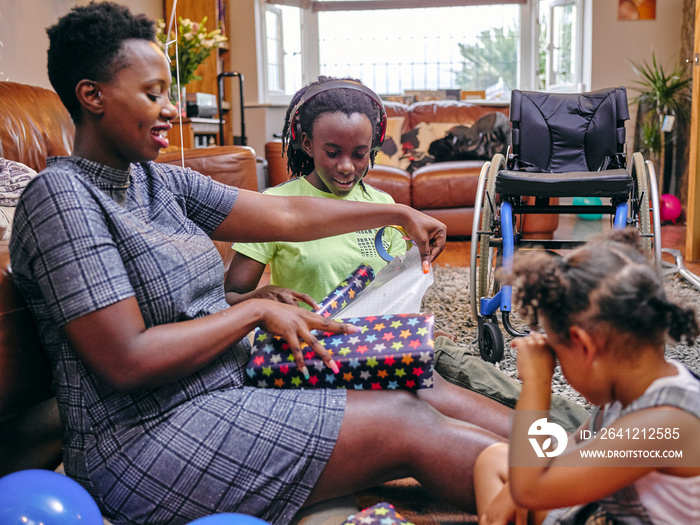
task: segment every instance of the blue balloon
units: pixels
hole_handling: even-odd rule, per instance
[[[270,525],[268,522],[256,517],[250,515],[237,513],[220,513],[199,518],[189,523],[189,525]]]
[[[602,205],[602,200],[598,197],[575,197],[573,200],[573,206],[581,206],[594,205],[598,206]],[[578,217],[584,220],[598,220],[602,218],[602,214],[579,214]]]
[[[52,471],[31,469],[15,472],[0,478],[0,523],[4,525],[25,525],[29,523],[43,523],[49,525],[103,525],[103,518],[95,501],[81,485],[69,477]]]

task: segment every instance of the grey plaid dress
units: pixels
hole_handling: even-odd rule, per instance
[[[53,365],[56,394],[65,431],[63,447],[66,473],[86,487],[113,523],[181,524],[210,513],[237,512],[255,515],[274,524],[286,524],[304,503],[332,452],[340,427],[346,399],[344,390],[271,390],[247,387],[244,369],[250,350],[247,340],[235,344],[210,364],[185,378],[159,388],[127,394],[111,390],[84,366],[64,335],[62,327],[74,319],[135,295],[147,327],[202,317],[227,308],[223,288],[223,266],[218,252],[208,236],[235,205],[239,190],[218,183],[196,172],[158,163],[134,164],[127,173],[75,157],[50,159],[48,168],[28,185],[19,201],[10,246],[13,275],[36,319],[40,335]]]

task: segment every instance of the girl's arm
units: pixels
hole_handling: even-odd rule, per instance
[[[508,481],[508,445],[504,443],[497,443],[486,448],[478,455],[474,468],[474,485],[477,511],[480,525],[506,525],[515,521],[518,510],[511,496]]]
[[[597,500],[632,484],[653,471],[660,471],[674,475],[687,476],[700,475],[698,445],[688,437],[700,431],[700,420],[681,410],[664,408],[643,410],[625,416],[582,445],[566,451],[560,456],[540,460],[545,466],[514,467],[513,464],[523,464],[523,456],[527,451],[525,446],[515,452],[522,455],[516,459],[511,455],[509,472],[512,494],[517,504],[532,509],[548,509],[576,505]],[[638,439],[642,434],[677,429],[678,440]],[[682,451],[683,458],[649,458],[667,451]],[[514,430],[510,442],[528,440],[521,430]]]
[[[560,455],[539,458],[530,441],[539,435],[541,444],[547,432],[538,432],[538,421],[546,417],[551,393],[551,377],[554,367],[554,355],[545,338],[539,333],[515,341],[518,354],[518,368],[523,384],[522,392],[516,406],[510,438],[509,463],[509,480],[516,505],[536,510],[570,506],[597,500],[631,484],[654,470],[693,475],[687,471],[677,470],[686,465],[700,466],[700,457],[697,444],[689,438],[700,430],[700,420],[678,409],[650,409],[638,411],[621,418],[596,436],[577,446],[570,446]],[[639,439],[644,429],[677,429],[678,440]],[[658,451],[683,449],[684,459],[664,459],[656,462],[640,459]],[[656,431],[646,430],[647,436]]]
[[[206,317],[146,328],[136,299],[131,297],[73,320],[64,326],[65,333],[78,354],[89,369],[115,389],[129,391],[156,387],[182,378],[204,366],[257,326],[267,331],[281,336],[288,342],[298,367],[305,367],[300,345],[305,342],[332,368],[330,356],[312,333],[314,329],[339,333],[353,333],[354,327],[332,321],[303,309],[268,300],[254,299]]]
[[[240,189],[237,201],[228,216],[211,235],[212,239],[232,242],[307,241],[350,232],[396,224],[404,227],[410,238],[416,242],[422,256],[424,269],[427,273],[429,263],[439,255],[444,247],[446,238],[446,228],[441,222],[406,205],[352,202],[338,199],[328,199],[309,197],[288,197],[267,195]]]
[[[277,286],[269,285],[257,288],[265,268],[265,264],[238,252],[234,256],[228,271],[225,282],[226,299],[229,304],[233,305],[252,298],[268,299],[287,304],[297,305],[302,301],[317,310],[318,306],[311,296],[289,289]]]

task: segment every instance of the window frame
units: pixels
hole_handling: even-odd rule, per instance
[[[277,4],[300,8],[301,30],[301,75],[303,86],[317,78],[320,72],[318,19],[317,12],[313,6],[318,3],[311,0],[257,0],[257,5],[260,15],[258,19],[259,42],[263,45],[262,51],[258,53],[259,90],[260,100],[268,104],[288,105],[293,95],[280,92],[272,92],[268,89],[267,54],[267,40],[264,14],[267,7]],[[535,0],[494,2],[493,0],[477,0],[465,2],[461,0],[461,5],[471,5],[501,3],[517,3],[521,5],[520,14],[519,72],[519,90],[537,90],[537,76],[539,44],[539,12],[540,0]],[[575,81],[571,84],[551,86],[551,90],[561,91],[566,90],[579,91],[583,90],[584,24],[584,0],[551,0],[552,4],[575,4],[577,10],[575,52],[576,67],[574,73]],[[430,7],[430,0],[420,0],[420,7]],[[406,1],[402,0],[401,7],[415,7]],[[435,0],[435,7],[446,3],[442,0]],[[284,73],[282,60],[282,70],[280,74]],[[280,80],[284,82],[283,75]]]
[[[579,92],[583,91],[583,42],[584,19],[584,0],[549,0],[548,7],[548,15],[545,21],[549,30],[547,35],[548,39],[548,45],[545,70],[545,90],[555,92]],[[552,53],[554,46],[554,31],[551,30],[554,9],[558,7],[563,7],[568,5],[573,5],[576,10],[576,18],[574,22],[575,37],[572,41],[572,59],[574,63],[572,70],[572,81],[568,83],[555,83],[556,74],[553,68]],[[539,42],[539,33],[536,38]],[[545,2],[538,2],[540,5]],[[539,23],[537,26],[539,31]]]

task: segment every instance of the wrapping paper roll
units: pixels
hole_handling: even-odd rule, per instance
[[[368,284],[374,280],[375,274],[372,268],[368,265],[364,263],[360,265],[350,274],[330,293],[319,304],[320,308],[314,311],[322,316],[333,318],[341,309],[346,307],[356,299],[360,292],[366,288]]]

